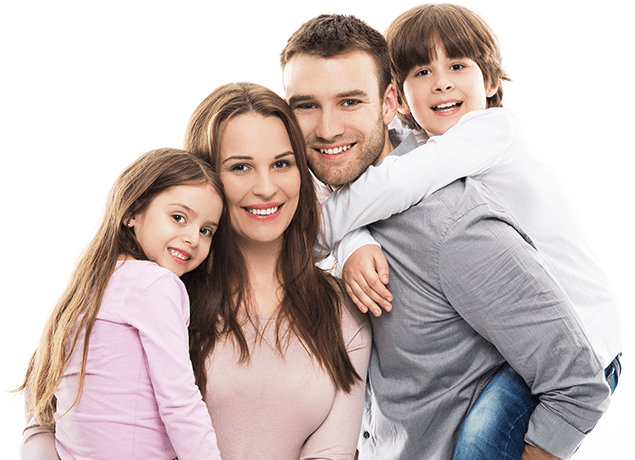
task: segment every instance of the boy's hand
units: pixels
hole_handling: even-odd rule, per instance
[[[370,309],[375,316],[381,316],[381,306],[387,311],[392,310],[392,295],[384,285],[388,283],[389,277],[389,270],[387,262],[379,246],[373,245],[365,245],[356,250],[347,260],[342,271],[342,275],[348,295],[357,306],[364,314]]]

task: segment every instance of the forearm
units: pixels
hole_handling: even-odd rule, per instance
[[[521,460],[563,460],[559,457],[554,456],[542,449],[531,445],[525,444],[525,449],[521,457]]]
[[[602,366],[573,313],[566,296],[537,259],[534,250],[509,226],[489,219],[452,230],[448,233],[452,241],[451,252],[443,255],[440,265],[452,267],[454,273],[464,273],[457,283],[456,276],[448,276],[448,297],[459,313],[479,334],[496,347],[499,352],[530,386],[533,394],[538,395],[540,402],[531,416],[525,441],[562,458],[571,456],[608,407],[609,389],[604,379]]]
[[[371,166],[354,182],[343,187],[334,193],[323,203],[324,245],[330,248],[347,233],[353,230],[404,211],[432,193],[460,178],[482,174],[499,163],[509,147],[520,138],[521,134],[514,118],[503,110],[488,110],[470,113],[444,135],[434,137],[425,144],[401,156],[388,155],[378,166]]]

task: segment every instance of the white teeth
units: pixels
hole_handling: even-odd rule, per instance
[[[452,107],[459,105],[459,103],[457,102],[451,102],[442,104],[436,106],[435,109],[440,110]]]
[[[168,250],[170,254],[182,260],[189,260],[189,258],[179,251],[178,251],[171,248]]]
[[[275,207],[266,209],[245,208],[252,214],[261,216],[268,215],[275,213],[279,208],[279,206]]]
[[[352,147],[352,143],[348,145],[342,146],[335,148],[326,148],[328,149],[319,148],[320,153],[329,155],[338,154],[348,150]]]

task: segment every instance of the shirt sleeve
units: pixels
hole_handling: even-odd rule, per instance
[[[363,227],[347,233],[339,243],[336,243],[333,249],[333,254],[339,265],[341,271],[348,258],[358,249],[363,246],[371,244],[374,245],[381,246],[372,236],[366,227]]]
[[[353,306],[347,304],[344,308],[343,325],[348,355],[361,380],[356,381],[349,393],[339,390],[337,391],[330,411],[327,417],[317,430],[306,440],[298,460],[326,459],[331,460],[350,460],[354,457],[361,424],[365,391],[365,384],[370,353],[371,341],[370,323],[367,316],[363,315]]]
[[[220,459],[215,433],[212,427],[210,417],[194,378],[193,370],[189,356],[189,347],[187,325],[189,321],[189,303],[185,289],[181,281],[175,276],[167,274],[157,279],[144,292],[139,306],[135,308],[130,318],[130,324],[138,330],[141,342],[147,358],[147,363],[160,414],[171,442],[180,460],[195,459]]]
[[[350,231],[404,211],[427,196],[460,178],[482,174],[498,164],[508,147],[522,138],[523,130],[508,110],[498,108],[469,112],[456,125],[442,135],[432,137],[423,145],[401,156],[389,155],[376,166],[371,166],[354,182],[338,189],[324,202],[322,207],[323,229],[322,246],[330,249]]]
[[[28,410],[30,404],[28,396],[25,390],[25,410],[26,426],[23,432],[20,448],[20,460],[60,460],[56,448],[55,434],[52,430],[42,427],[34,416],[29,415]]]
[[[451,226],[441,244],[439,253],[440,281],[448,300],[465,321],[479,334],[494,345],[507,362],[520,374],[540,401],[532,415],[525,441],[561,458],[570,458],[607,408],[610,390],[604,379],[602,366],[578,322],[566,296],[540,263],[533,248],[508,222],[475,212],[464,215]]]

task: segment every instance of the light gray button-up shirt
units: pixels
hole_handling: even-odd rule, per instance
[[[394,296],[393,311],[378,318],[372,317],[373,337],[366,408],[360,441],[360,459],[441,459],[451,459],[463,419],[477,396],[498,368],[506,361],[520,374],[540,401],[532,416],[525,440],[559,457],[570,457],[607,408],[610,391],[603,375],[603,366],[591,347],[566,298],[542,264],[529,238],[480,183],[468,178],[445,187],[406,211],[369,227],[374,237],[382,246],[391,270],[389,288]],[[407,152],[415,144],[407,139],[394,153]]]

